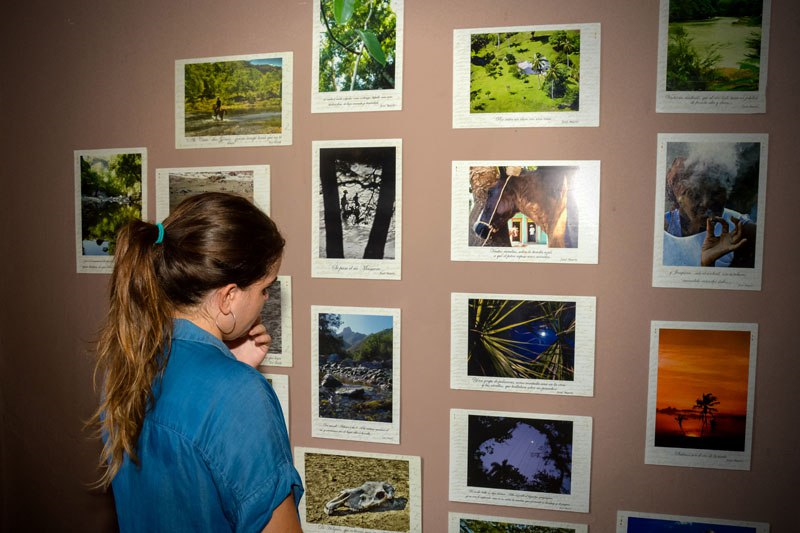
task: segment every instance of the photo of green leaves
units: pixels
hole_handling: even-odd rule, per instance
[[[396,36],[397,18],[391,0],[320,0],[318,16],[323,30],[320,35],[319,52],[319,89],[320,93],[329,92],[395,89]]]

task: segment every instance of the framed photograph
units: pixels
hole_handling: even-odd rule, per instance
[[[292,52],[272,53],[179,60],[175,61],[175,128],[176,148],[200,148],[292,145]]]
[[[421,505],[421,459],[417,456],[365,453],[311,448],[295,447],[295,464],[304,482],[305,492],[299,507],[303,531],[310,533],[323,531],[344,532],[366,531],[377,532],[422,532]]]
[[[261,364],[263,366],[293,367],[292,334],[292,303],[291,276],[285,275],[279,275],[275,281],[268,288],[268,298],[261,312],[261,319],[272,339],[268,352]]]
[[[653,287],[750,290],[761,290],[767,169],[767,134],[659,134],[657,168],[653,264]]]
[[[597,264],[598,257],[600,161],[454,161],[452,166],[451,261],[482,261]]]
[[[362,279],[401,279],[402,181],[402,158],[401,139],[383,140],[319,141],[312,142],[312,234],[311,239],[312,277]]]
[[[312,70],[311,112],[316,113],[389,111],[402,109],[403,41],[404,0],[384,0],[341,2],[334,0],[313,0]]]
[[[400,444],[400,309],[312,306],[312,332],[311,339],[312,361],[312,437]]]
[[[261,372],[261,373],[273,388],[278,398],[288,433],[290,420],[289,413],[289,376],[282,374],[276,374]]]
[[[143,218],[147,212],[147,148],[123,148],[119,149],[75,150],[74,155],[76,266],[78,273],[112,273],[117,232],[130,221]]]
[[[616,533],[706,533],[710,532],[717,533],[769,533],[770,528],[767,523],[724,520],[711,518],[673,515],[665,515],[626,511],[618,511]]]
[[[239,195],[248,199],[268,215],[270,211],[270,169],[268,165],[259,166],[230,166],[156,169],[156,219],[162,222],[182,200],[197,194],[208,192],[221,192]]]
[[[578,512],[589,512],[589,494],[592,422],[591,417],[451,409],[450,459],[450,501]]]
[[[584,24],[525,26],[454,30],[453,85],[453,128],[544,127],[599,127],[600,63],[600,23]]]
[[[757,324],[652,321],[651,336],[645,464],[740,470],[750,470],[754,408],[757,338]]]
[[[738,2],[691,2],[660,0],[658,66],[656,112],[689,113],[764,113],[766,109],[767,66],[769,53],[769,35],[771,0],[745,0]]]
[[[593,396],[596,298],[589,297],[510,295],[451,293],[451,388],[460,389],[584,396]]]
[[[472,533],[481,532],[504,533],[588,533],[588,526],[586,525],[515,518],[510,518],[482,515],[449,512],[448,517],[448,533]]]

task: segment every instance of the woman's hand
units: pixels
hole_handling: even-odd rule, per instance
[[[272,340],[264,325],[257,321],[251,328],[248,333],[238,339],[227,341],[225,343],[236,358],[238,360],[255,368],[261,363],[266,355]]]
[[[743,224],[742,220],[735,217],[731,217],[731,221],[734,225],[733,231],[730,231],[728,222],[721,217],[709,217],[706,221],[706,236],[702,245],[701,260],[701,266],[714,266],[716,260],[728,253],[737,249],[743,245],[747,240],[743,235]],[[715,235],[714,231],[716,223],[720,223],[722,230],[719,236]]]

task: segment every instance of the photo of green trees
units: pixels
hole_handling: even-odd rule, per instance
[[[113,256],[117,231],[133,219],[142,219],[143,152],[121,153],[102,153],[86,152],[75,156],[79,158],[80,186],[80,202],[81,244],[82,256]]]
[[[580,30],[565,29],[552,31],[528,31],[471,34],[470,73],[470,113],[548,112],[578,112],[580,105]]]
[[[279,57],[264,57],[251,59],[187,63],[184,66],[184,131],[186,137],[229,136],[263,134],[277,134],[282,133],[283,59]]]
[[[391,0],[319,0],[320,10],[318,14],[322,30],[319,36],[319,89],[320,93],[329,92],[394,89],[397,39],[397,17]]]
[[[666,91],[758,91],[761,65],[762,20],[763,0],[669,0],[669,13],[666,76]]]

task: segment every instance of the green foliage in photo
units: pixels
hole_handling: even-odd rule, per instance
[[[545,32],[516,32],[485,34],[475,34],[471,35],[470,98],[470,112],[475,113],[540,112],[579,111],[580,57],[580,30],[558,30]]]
[[[319,17],[323,30],[320,36],[319,71],[319,92],[391,89],[395,88],[396,31],[397,19],[389,0],[321,0]]]

